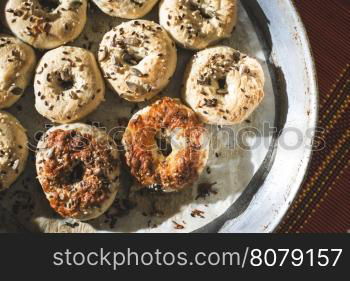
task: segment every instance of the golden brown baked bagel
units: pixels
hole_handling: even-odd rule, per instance
[[[140,184],[146,187],[159,188],[165,192],[178,191],[191,184],[196,180],[206,164],[208,156],[209,146],[209,142],[204,125],[200,122],[195,114],[178,100],[166,97],[156,102],[152,105],[141,110],[134,115],[130,121],[123,137],[123,142],[126,152],[126,157],[127,163],[130,167],[132,175],[136,177]]]
[[[112,139],[104,132],[94,127],[83,124],[76,123],[76,124],[63,125],[52,128],[44,134],[38,145],[36,159],[36,167],[39,181],[52,208],[63,217],[81,220],[89,220],[97,217],[104,213],[110,206],[114,200],[119,187],[119,178],[120,170],[118,150]]]

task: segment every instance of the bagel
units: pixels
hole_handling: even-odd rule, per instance
[[[36,57],[32,48],[14,37],[6,35],[0,35],[0,109],[9,107],[19,100],[32,78],[32,77],[36,63]]]
[[[36,48],[43,49],[51,49],[65,44],[77,38],[83,30],[87,19],[87,0],[8,0],[5,9],[5,15],[6,23],[14,34],[20,39]]]
[[[239,123],[247,119],[250,114],[255,110],[262,100],[264,96],[264,87],[265,79],[263,69],[258,61],[229,47],[220,46],[211,48],[198,52],[191,60],[186,69],[182,93],[183,100],[195,111],[203,122],[210,124],[231,125]]]
[[[109,15],[114,17],[118,17],[128,19],[135,19],[140,18],[148,14],[158,1],[159,0],[121,0],[117,1],[103,0],[93,0],[94,3],[105,13]]]
[[[0,191],[4,190],[10,187],[24,170],[28,156],[28,146],[27,144],[28,140],[24,129],[17,119],[8,113],[0,110]]]
[[[129,122],[122,140],[126,153],[126,161],[131,170],[131,174],[137,179],[142,186],[161,190],[167,192],[178,191],[194,183],[206,165],[209,153],[209,143],[204,125],[199,121],[194,112],[182,104],[179,100],[166,97],[143,109],[135,114]]]
[[[38,112],[45,117],[54,122],[61,123],[69,123],[81,119],[95,110],[104,98],[105,90],[104,82],[93,53],[82,48],[63,46],[46,53],[42,58],[37,68],[34,81],[35,101],[35,106]]]
[[[135,20],[120,24],[107,33],[105,35],[100,45],[98,56],[99,62],[104,74],[110,85],[122,98],[132,102],[141,102],[152,98],[165,88],[176,69],[177,54],[175,45],[166,32],[161,26],[151,21],[141,20]]]
[[[197,50],[205,48],[221,39],[229,37],[235,27],[237,20],[237,0],[213,0],[209,1],[199,0],[163,0],[160,2],[159,17],[160,23],[171,35],[176,42],[185,48]]]
[[[62,125],[52,128],[45,133],[39,142],[37,147],[36,162],[36,168],[39,181],[48,200],[52,208],[63,217],[81,220],[89,220],[97,217],[104,213],[111,205],[114,200],[120,185],[119,181],[120,167],[118,150],[115,144],[106,133],[94,127],[84,124],[74,123],[76,124]]]

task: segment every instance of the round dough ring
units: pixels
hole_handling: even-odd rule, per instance
[[[5,15],[6,23],[14,34],[20,39],[36,48],[43,49],[51,49],[65,44],[77,38],[83,30],[87,19],[87,0],[8,0],[5,9]]]
[[[206,165],[209,153],[209,139],[205,128],[194,113],[177,99],[173,99],[166,97],[143,109],[136,113],[130,121],[123,137],[123,142],[126,152],[126,159],[132,173],[137,179],[142,186],[161,190],[167,192],[178,191],[194,183]]]
[[[114,17],[118,17],[128,19],[135,19],[140,18],[144,16],[149,13],[159,0],[120,0],[116,1],[104,0],[93,0],[94,3],[105,13],[109,15]]]
[[[14,37],[6,35],[0,34],[0,109],[11,107],[15,103],[20,99],[31,80],[36,64],[36,56],[34,51],[31,47]]]
[[[160,24],[168,31],[176,42],[185,48],[196,50],[203,49],[222,39],[227,38],[230,36],[237,22],[237,0],[162,0],[160,4],[159,15]]]
[[[74,123],[76,124],[63,125],[52,128],[46,132],[38,144],[36,159],[36,167],[39,181],[48,200],[52,208],[63,217],[81,220],[89,220],[97,217],[101,215],[110,207],[114,200],[120,185],[119,178],[120,173],[119,154],[116,146],[113,140],[104,132],[94,127],[84,124]]]
[[[229,47],[220,46],[211,48],[198,52],[192,59],[188,65],[185,74],[182,93],[183,100],[196,112],[202,121],[209,124],[230,125],[239,123],[247,119],[251,113],[255,110],[262,100],[264,96],[264,87],[265,79],[263,69],[258,61]]]
[[[93,53],[84,49],[76,47],[63,46],[46,53],[42,58],[37,68],[34,81],[35,99],[36,97],[35,107],[40,114],[54,122],[61,123],[71,123],[84,117],[94,111],[104,99],[105,89],[104,81]]]
[[[16,118],[10,114],[0,110],[0,191],[4,190],[10,187],[16,180],[23,171],[26,165],[27,160],[28,156],[28,140],[26,135],[25,130]]]
[[[123,23],[114,28],[105,35],[100,45],[99,52],[99,63],[110,86],[123,98],[132,102],[140,102],[148,100],[155,96],[166,87],[176,68],[177,58],[176,46],[163,28],[159,25],[151,21],[141,20],[136,20]]]

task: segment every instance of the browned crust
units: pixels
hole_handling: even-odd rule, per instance
[[[45,149],[51,149],[50,156],[46,159],[42,159],[39,163],[39,178],[44,192],[48,195],[48,199],[52,208],[57,212],[64,217],[76,217],[88,210],[94,207],[100,207],[111,195],[111,182],[107,175],[118,167],[118,160],[112,156],[110,143],[94,139],[92,135],[88,134],[81,134],[75,130],[63,130],[59,129],[48,134],[45,141]],[[84,171],[82,180],[78,182],[78,186],[74,185],[67,176],[71,173],[72,168],[78,160],[84,164]]]
[[[166,97],[152,105],[146,114],[140,115],[136,118],[131,120],[124,135],[123,140],[126,150],[126,159],[132,173],[142,185],[149,186],[159,185],[164,191],[178,190],[192,183],[196,180],[206,158],[206,150],[202,147],[201,138],[205,131],[205,127],[198,119],[194,112],[182,104],[177,100]],[[160,161],[149,148],[156,147],[155,136],[163,128],[170,131],[180,127],[188,144],[185,149],[177,151],[174,156],[171,167],[167,161]]]

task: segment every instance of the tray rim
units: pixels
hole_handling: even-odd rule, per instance
[[[315,58],[311,44],[310,38],[309,37],[305,26],[302,20],[300,13],[297,8],[295,3],[291,0],[289,1],[293,9],[294,14],[298,19],[300,24],[299,28],[306,45],[304,46],[308,53],[309,61],[311,68],[310,67],[311,72],[310,74],[313,79],[312,82],[314,89],[315,101],[313,125],[315,129],[318,123],[319,107],[319,93],[318,78]],[[308,161],[300,182],[299,187],[296,191],[290,203],[290,207],[294,203],[298,195],[301,191],[302,186],[306,180],[310,167],[313,155],[315,153],[312,149],[308,157]],[[278,228],[283,221],[285,219],[290,208],[289,209],[289,205],[288,208],[284,210],[280,217],[280,221],[272,228],[272,232],[277,232]],[[316,133],[314,129],[312,139],[314,140]]]
[[[308,74],[310,88],[309,93],[310,108],[313,108],[309,116],[309,127],[312,131],[311,141],[314,142],[318,120],[319,106],[319,91],[315,59],[313,54],[311,44],[307,32],[300,15],[293,0],[284,0],[285,5],[288,5],[289,11],[294,17],[296,24],[295,28],[297,32],[301,42],[300,48],[303,50],[306,70],[305,70]],[[301,185],[305,182],[311,162],[312,156],[314,152],[313,149],[304,154],[303,158],[298,162],[304,164],[303,169],[299,169],[293,185],[298,187],[291,190],[283,206],[279,208],[279,212],[262,231],[248,227],[240,229],[232,224],[238,220],[241,215],[236,218],[228,220],[218,229],[219,232],[226,233],[241,233],[254,232],[271,233],[276,232],[279,226],[283,221],[286,216],[289,209],[297,197],[298,194],[301,190]],[[244,1],[254,1],[259,3],[267,0],[241,0]],[[242,223],[238,224],[242,226]]]

